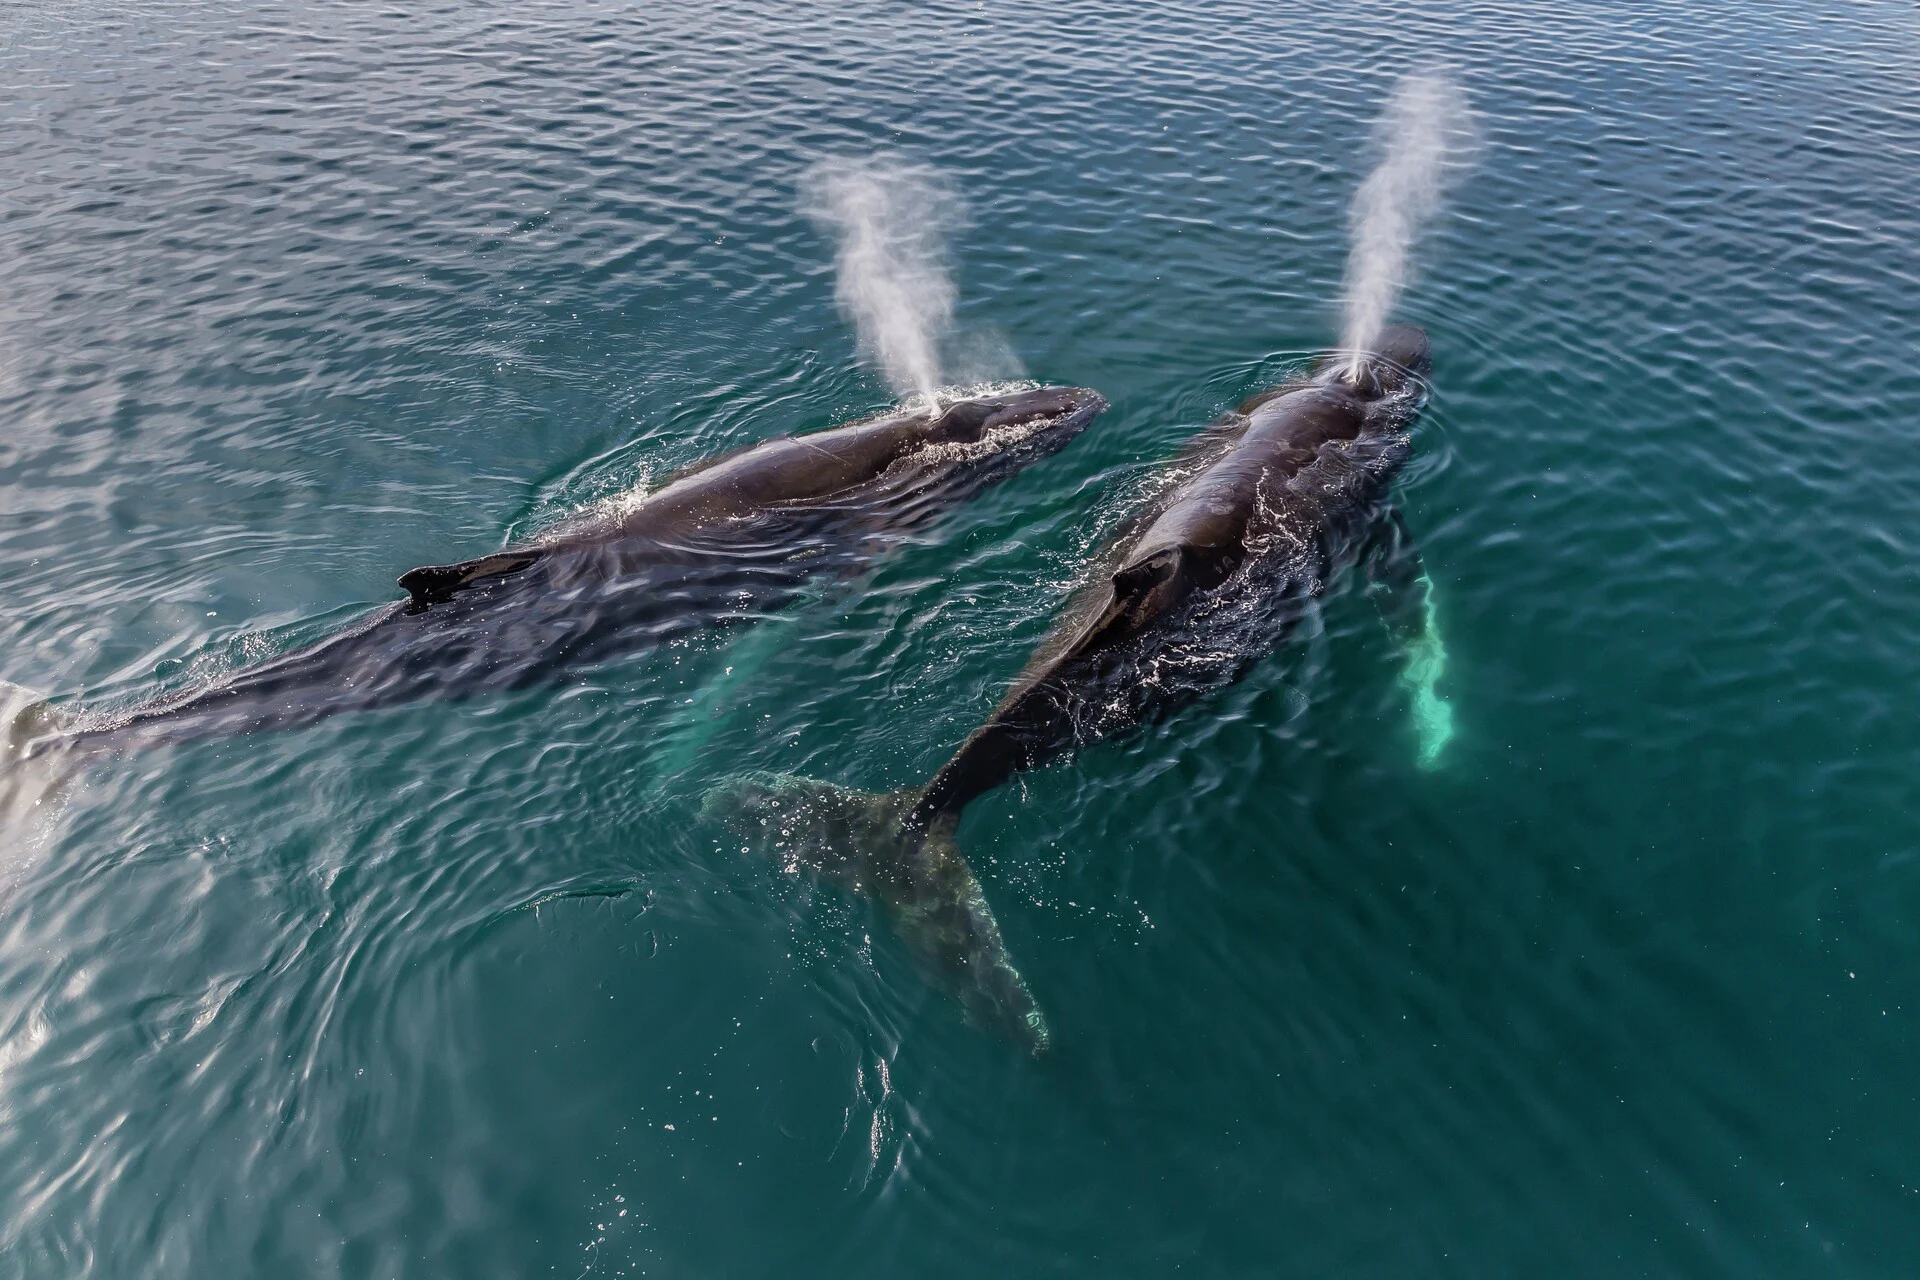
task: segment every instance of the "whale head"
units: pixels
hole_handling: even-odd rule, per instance
[[[1088,388],[1049,386],[1036,389],[972,397],[950,403],[927,423],[917,442],[899,458],[885,479],[885,489],[920,502],[961,500],[1064,447],[1108,406],[1105,397]]]
[[[930,426],[925,440],[930,444],[963,445],[1038,442],[1060,447],[1086,426],[1108,403],[1099,393],[1085,388],[1051,386],[1008,394],[970,398],[950,404]]]

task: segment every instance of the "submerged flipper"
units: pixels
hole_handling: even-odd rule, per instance
[[[806,872],[842,887],[874,897],[929,980],[961,1003],[970,1021],[1040,1054],[1051,1038],[1044,1019],[1010,957],[982,889],[954,840],[955,818],[942,814],[924,826],[908,822],[917,797],[913,792],[865,793],[793,775],[759,773],[742,776],[707,793],[702,810],[748,841],[750,847],[779,861],[788,872]]]
[[[656,795],[683,777],[724,722],[729,703],[736,701],[743,687],[750,687],[761,668],[791,642],[792,619],[785,614],[761,619],[743,637],[732,641],[713,660],[720,664],[719,672],[706,678],[687,701],[670,709],[654,730],[647,767],[654,772],[653,790]]]
[[[1368,557],[1373,594],[1384,621],[1403,646],[1405,661],[1399,680],[1409,692],[1413,719],[1419,742],[1417,762],[1422,769],[1434,769],[1454,731],[1452,705],[1436,692],[1447,666],[1447,652],[1439,630],[1434,590],[1400,512],[1392,507],[1384,515]]]
[[[489,578],[505,577],[524,570],[540,559],[544,553],[536,550],[500,553],[452,565],[419,567],[406,572],[398,580],[398,585],[409,592],[408,611],[413,612],[451,599],[456,591]]]

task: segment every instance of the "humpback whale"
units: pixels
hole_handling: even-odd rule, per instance
[[[1172,711],[1232,681],[1285,637],[1341,565],[1364,559],[1373,570],[1387,623],[1408,642],[1434,644],[1425,575],[1387,490],[1411,451],[1407,431],[1423,406],[1430,355],[1426,334],[1414,326],[1389,326],[1360,361],[1348,352],[1322,363],[1312,375],[1253,396],[1196,436],[1174,468],[1183,477],[1133,514],[994,711],[922,787],[877,796],[787,774],[748,774],[708,793],[706,810],[789,867],[877,897],[897,933],[934,983],[959,999],[970,1019],[1039,1053],[1050,1043],[1046,1021],[1010,956],[984,894],[955,840],[959,816],[972,801],[1023,771]]]
[[[304,726],[335,713],[420,698],[526,686],[613,656],[664,642],[716,623],[744,621],[790,601],[821,576],[848,576],[958,502],[1065,445],[1107,405],[1093,390],[1057,386],[963,399],[936,411],[899,411],[828,429],[773,438],[695,464],[620,509],[592,512],[529,542],[460,563],[412,569],[397,581],[407,597],[312,645],[239,670],[207,686],[158,698],[117,716],[74,714],[40,703],[15,722],[38,730],[16,750],[22,755],[52,747],[133,745]]]

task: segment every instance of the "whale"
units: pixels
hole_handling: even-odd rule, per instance
[[[528,686],[717,625],[743,624],[790,603],[821,579],[845,579],[983,489],[1063,447],[1106,407],[1105,398],[1087,388],[1048,386],[898,410],[835,427],[763,440],[689,466],[642,495],[588,512],[526,542],[462,562],[411,569],[397,580],[407,596],[314,643],[240,669],[203,686],[154,698],[116,715],[37,702],[13,717],[19,756],[55,749],[107,749],[303,727],[340,712]]]
[[[1388,625],[1410,645],[1432,644],[1428,581],[1389,489],[1411,453],[1409,430],[1424,406],[1432,356],[1424,330],[1399,324],[1387,327],[1361,360],[1342,352],[1302,377],[1250,397],[1195,436],[1169,470],[1174,479],[1124,521],[997,706],[929,780],[917,787],[876,795],[790,774],[748,774],[715,787],[703,804],[712,816],[783,866],[876,898],[895,931],[932,983],[958,1000],[970,1020],[1039,1054],[1052,1042],[1047,1020],[1015,965],[978,879],[957,844],[958,821],[970,803],[1021,773],[1164,716],[1233,681],[1287,637],[1342,567],[1366,561]]]

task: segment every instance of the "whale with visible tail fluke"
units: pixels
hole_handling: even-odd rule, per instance
[[[1411,452],[1407,431],[1423,405],[1430,358],[1426,333],[1412,326],[1387,326],[1360,357],[1343,351],[1309,377],[1254,396],[1197,436],[1182,463],[1192,472],[1137,512],[992,714],[923,787],[887,794],[864,793],[792,775],[751,774],[710,791],[705,809],[791,868],[875,897],[930,979],[959,1000],[972,1020],[1039,1052],[1050,1042],[1046,1021],[1009,953],[983,892],[954,838],[967,804],[1021,772],[1172,711],[1232,681],[1285,637],[1342,564],[1364,560],[1373,572],[1384,617],[1417,656],[1437,652],[1425,575],[1387,490]],[[1428,688],[1424,714],[1446,706]]]
[[[156,699],[116,716],[36,703],[16,708],[7,718],[8,753],[17,759],[53,748],[106,748],[304,726],[337,712],[526,685],[721,623],[743,621],[795,599],[814,580],[850,575],[951,507],[1067,443],[1106,406],[1098,392],[1047,386],[906,409],[835,428],[775,438],[700,463],[618,510],[593,513],[532,542],[456,564],[413,569],[398,580],[409,595],[335,635],[187,692]]]

